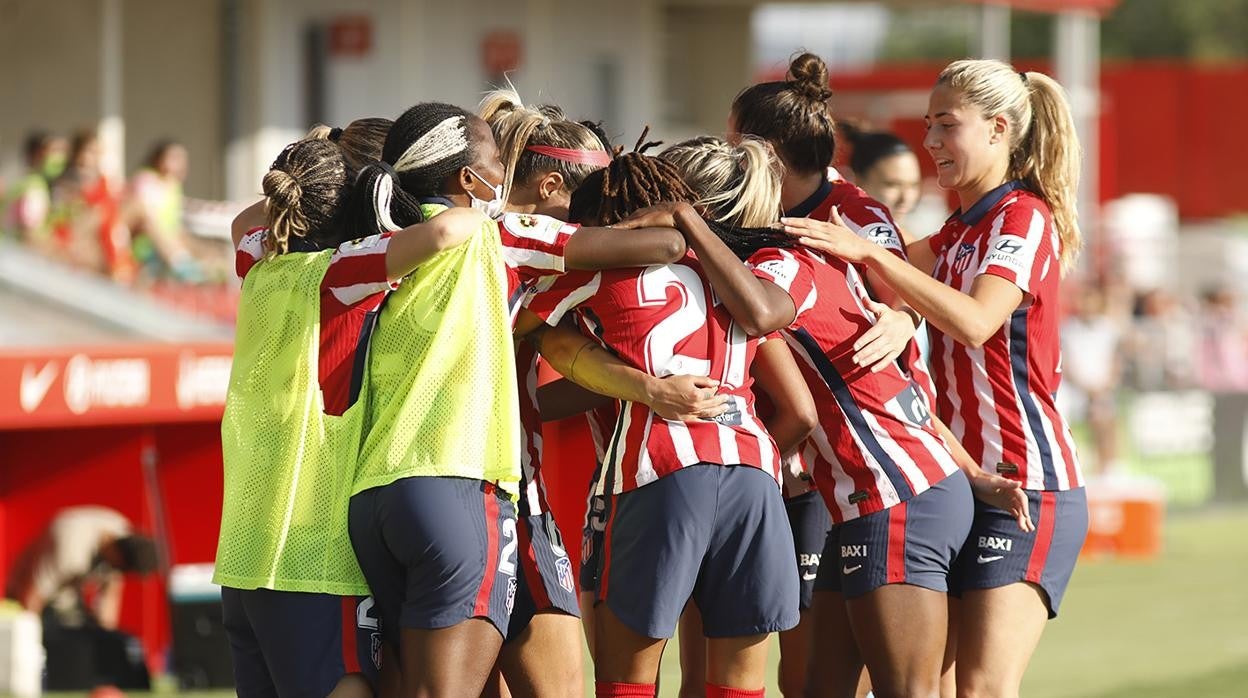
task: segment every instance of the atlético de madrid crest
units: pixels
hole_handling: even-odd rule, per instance
[[[972,256],[976,250],[975,245],[968,243],[960,243],[959,247],[952,266],[954,272],[961,274],[966,272],[972,261]]]

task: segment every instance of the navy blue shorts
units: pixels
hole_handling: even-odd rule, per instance
[[[409,477],[353,495],[349,509],[349,533],[361,568],[373,592],[383,640],[397,644],[400,628],[431,629],[450,627],[470,618],[488,618],[505,637],[516,592],[516,559],[517,535],[514,504],[495,484],[473,479],[449,477]]]
[[[1024,581],[1038,585],[1046,594],[1050,618],[1055,618],[1088,531],[1088,512],[1086,490],[1079,488],[1065,491],[1028,491],[1030,513],[1037,530],[1031,533],[1021,531],[1013,517],[1000,509],[976,501],[974,522],[968,542],[956,563],[953,587],[956,593],[968,590],[993,588]]]
[[[687,602],[692,599],[701,611],[706,638],[747,636],[791,629],[798,623],[799,580],[793,543],[778,484],[765,472],[755,467],[700,464],[682,469],[639,488],[613,497],[609,504],[601,577],[597,596],[627,627],[650,638],[671,638]]]
[[[948,593],[954,562],[967,539],[974,514],[973,497],[966,476],[959,470],[917,496],[892,507],[833,526],[828,535],[816,590],[839,592],[847,598],[854,598],[889,584],[904,583]]]
[[[223,621],[233,660],[236,693],[242,698],[265,697],[326,696],[348,670],[360,669],[375,683],[377,674],[368,651],[368,639],[359,635],[351,619],[356,613],[358,598],[314,593],[288,592],[265,589],[244,590],[222,587]]]
[[[513,641],[525,630],[536,613],[555,610],[580,618],[580,613],[576,582],[570,561],[553,515],[548,513],[518,518],[517,525],[519,543],[517,553],[519,571],[516,598],[509,625],[506,641]]]
[[[584,592],[597,592],[601,567],[606,517],[607,501],[605,497],[598,495],[591,495],[588,502],[585,524],[582,533],[579,582],[580,590]]]
[[[800,593],[799,606],[802,611],[810,608],[823,550],[831,524],[831,519],[825,503],[815,490],[785,499],[785,506],[791,528],[800,576]]]
[[[355,625],[356,655],[360,671],[366,676],[375,689],[378,685],[378,681],[382,664],[382,639],[380,614],[373,596],[359,598],[353,609]]]

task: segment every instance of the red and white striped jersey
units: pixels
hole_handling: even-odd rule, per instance
[[[568,242],[579,227],[544,215],[507,213],[498,223],[504,261],[507,267],[509,312],[513,325],[519,310],[523,306],[524,296],[532,289],[528,285],[542,277],[562,274],[565,270],[564,252]]]
[[[591,438],[595,451],[595,457],[599,465],[605,460],[620,412],[620,405],[618,400],[614,400],[610,404],[595,408],[586,413]],[[601,325],[594,316],[583,309],[577,309],[574,313],[578,329],[588,338],[601,339]]]
[[[701,463],[744,464],[763,469],[779,482],[779,460],[774,442],[756,417],[749,369],[759,343],[735,325],[726,309],[716,303],[696,257],[689,255],[675,264],[587,273],[574,272],[560,278],[549,290],[537,294],[528,307],[553,325],[571,309],[579,307],[589,310],[601,325],[599,341],[628,363],[655,376],[682,375],[706,375],[721,381],[720,393],[733,396],[733,409],[715,420],[686,423],[661,419],[644,404],[625,403],[607,459],[604,489],[614,494],[633,490],[685,467]]]
[[[989,192],[965,213],[955,213],[929,242],[936,256],[933,277],[968,295],[976,278],[986,273],[1010,281],[1024,292],[1024,301],[979,349],[962,345],[932,326],[932,373],[938,390],[937,413],[976,461],[989,470],[1021,482],[1027,490],[1066,490],[1084,485],[1070,429],[1057,410],[1054,397],[1060,383],[1059,296],[1061,243],[1046,203],[1015,180]]]
[[[823,221],[830,221],[832,209],[836,207],[842,220],[849,229],[865,239],[880,245],[901,259],[908,261],[902,237],[886,206],[869,196],[865,191],[853,184],[842,179],[836,171],[832,169],[832,177],[826,182],[808,199],[784,214],[789,217],[803,217]],[[917,343],[912,342],[907,350],[898,359],[918,387],[923,391],[930,402],[935,400],[934,383]]]
[[[542,445],[542,423],[537,401],[538,363],[538,352],[532,343],[522,339],[516,341],[516,362],[522,437],[520,499],[517,515],[521,517],[542,514],[548,510],[547,492],[541,473]]]
[[[865,239],[872,241],[904,259],[905,253],[903,241],[887,207],[877,201],[856,185],[839,178],[832,181],[824,181],[818,190],[803,202],[785,212],[786,217],[811,219],[823,221],[830,221],[832,209],[836,207],[843,221],[849,229]]]
[[[579,227],[544,215],[507,213],[498,223],[508,281],[508,313],[514,325],[519,311],[542,283],[551,283],[565,271],[564,251],[568,242]],[[519,341],[516,347],[516,363],[522,438],[519,516],[544,514],[548,509],[546,488],[541,476],[542,426],[536,397],[537,381],[537,351],[529,342]]]
[[[392,234],[386,233],[344,243],[335,250],[321,283],[320,308],[320,342],[318,354],[318,377],[324,409],[327,414],[342,415],[353,402],[352,381],[357,361],[363,359],[361,349],[366,347],[372,325],[371,319],[389,292],[398,286],[387,278],[386,253]],[[235,267],[238,278],[243,279],[264,258],[267,229],[258,227],[248,232],[240,241],[235,253]]]
[[[783,332],[815,401],[820,420],[808,440],[813,478],[836,524],[888,508],[916,496],[957,470],[957,465],[942,438],[932,425],[927,397],[898,363],[876,373],[853,363],[853,342],[877,320],[866,307],[867,292],[857,269],[847,262],[806,250],[767,249],[756,253],[749,261],[756,275],[777,285],[791,296],[797,312],[794,322]]]

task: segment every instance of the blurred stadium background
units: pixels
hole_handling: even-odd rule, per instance
[[[473,4],[405,0],[0,0],[0,195],[5,233],[0,239],[0,577],[60,508],[86,503],[113,507],[162,542],[162,574],[126,585],[121,627],[143,640],[148,665],[166,691],[208,685],[225,648],[206,575],[214,553],[221,496],[219,431],[237,289],[229,273],[228,222],[259,190],[259,179],[279,150],[317,121],[337,126],[364,115],[395,116],[412,103],[437,99],[472,107],[486,88],[510,79],[528,100],[557,102],[578,118],[601,119],[620,143],[630,143],[647,123],[664,140],[723,131],[730,99],[748,82],[781,74],[792,52],[805,47],[828,60],[838,117],[897,132],[920,151],[927,91],[943,63],[964,56],[998,57],[1055,75],[1070,90],[1087,156],[1081,211],[1091,245],[1069,283],[1063,400],[1072,417],[1092,481],[1093,532],[1061,617],[1048,630],[1023,688],[1027,696],[1239,696],[1248,689],[1248,326],[1242,300],[1248,288],[1248,137],[1248,0],[1004,0],[995,3],[924,0],[774,3],[745,0],[479,0]],[[103,188],[97,192],[53,172],[72,133],[94,133]],[[546,438],[560,464],[593,458],[579,424],[559,423]],[[936,230],[951,207],[932,179],[907,227],[920,236]],[[566,481],[560,518],[566,531],[579,530],[580,481]],[[184,145],[182,169],[150,154],[164,138]],[[46,190],[42,219],[22,201],[41,180]],[[664,682],[674,696],[676,652],[668,650]],[[0,668],[16,650],[11,635],[0,633]],[[26,146],[35,132],[48,137],[37,163]]]

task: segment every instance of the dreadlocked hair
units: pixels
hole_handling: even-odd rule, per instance
[[[635,152],[619,154],[606,168],[592,173],[572,195],[568,218],[574,222],[591,221],[598,225],[613,225],[637,211],[657,204],[678,202],[695,203],[697,196],[685,182],[675,165],[661,158],[645,155],[644,151],[657,143],[644,143],[648,128],[642,135]],[[738,257],[745,259],[761,249],[793,246],[793,240],[781,231],[769,228],[743,228],[708,220],[708,226]]]
[[[671,146],[660,153],[659,157],[675,165],[697,197],[695,204],[711,219],[724,224],[756,228],[774,224],[781,213],[781,191],[782,167],[766,143],[758,138],[747,137],[735,146],[717,137],[702,136]]]
[[[319,247],[329,247],[345,239],[339,215],[349,190],[348,167],[340,149],[328,140],[306,139],[292,144],[282,151],[262,180],[262,186],[266,201],[265,207],[271,254],[283,254],[289,251],[292,238],[305,239]]]
[[[394,231],[423,221],[420,205],[422,199],[440,195],[449,177],[476,161],[482,132],[488,130],[473,128],[481,120],[464,109],[448,104],[431,102],[418,104],[405,111],[394,123],[386,136],[379,161],[372,162],[360,171],[355,184],[355,213],[351,216],[360,234]]]
[[[771,143],[788,169],[798,173],[821,172],[831,164],[836,150],[836,127],[828,104],[833,92],[828,86],[828,70],[822,59],[812,53],[803,53],[792,60],[785,80],[757,84],[745,89],[734,99],[731,112],[736,131],[759,137]]]
[[[675,202],[695,202],[697,197],[687,185],[674,165],[656,157],[645,155],[644,151],[658,144],[643,142],[649,131],[647,126],[633,152],[618,154],[608,166],[589,175],[572,194],[569,210],[569,218],[574,221],[591,220],[600,225],[613,225],[638,210],[662,203]]]
[[[480,104],[479,115],[489,124],[500,149],[505,168],[504,191],[510,193],[513,182],[527,183],[550,172],[558,172],[562,177],[567,191],[575,190],[589,174],[601,167],[596,165],[566,162],[547,155],[527,150],[528,146],[547,146],[579,150],[607,150],[599,136],[581,122],[568,120],[562,109],[555,105],[524,106],[517,92],[511,89],[498,89],[487,93]]]

